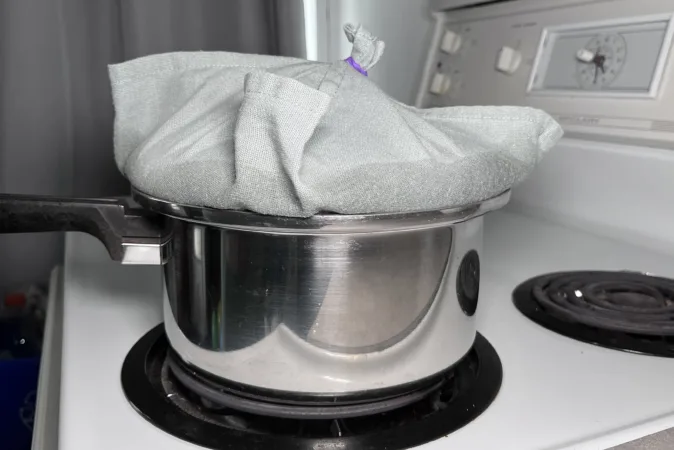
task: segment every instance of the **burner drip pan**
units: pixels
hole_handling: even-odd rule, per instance
[[[555,272],[533,278],[519,285],[513,292],[513,300],[516,307],[531,320],[548,329],[570,338],[608,348],[659,356],[674,357],[674,280],[635,272],[599,271]]]
[[[141,415],[159,428],[181,439],[212,449],[299,449],[338,448],[342,450],[379,448],[400,449],[414,447],[447,435],[470,422],[487,409],[497,394],[501,384],[502,370],[498,355],[485,338],[478,334],[472,351],[450,370],[419,386],[410,386],[405,392],[375,399],[366,397],[342,399],[334,406],[326,405],[327,398],[286,400],[282,403],[261,397],[259,392],[237,390],[235,385],[224,386],[187,365],[170,349],[161,324],[138,341],[128,354],[122,369],[122,386],[128,400]]]

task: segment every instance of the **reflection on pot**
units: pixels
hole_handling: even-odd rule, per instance
[[[452,246],[452,227],[445,227],[407,231],[325,235],[284,235],[223,229],[175,220],[172,246],[190,246],[190,249],[173,248],[174,258],[165,266],[168,294],[176,322],[188,339],[201,348],[222,351],[238,350],[254,344],[270,334],[282,323],[305,341],[329,350],[342,353],[365,353],[384,349],[399,341],[412,331],[432,305],[443,279]]]

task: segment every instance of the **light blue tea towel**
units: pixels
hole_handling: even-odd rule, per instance
[[[450,208],[478,202],[499,194],[522,180],[562,135],[561,127],[543,111],[519,107],[452,107],[423,110],[404,105],[390,98],[365,76],[380,57],[385,45],[362,28],[348,25],[344,29],[354,46],[351,58],[331,64],[282,57],[216,52],[174,53],[149,56],[109,67],[115,108],[115,156],[118,167],[137,189],[159,198],[185,204],[225,209],[243,209],[271,215],[306,217],[325,211],[345,214],[418,211]]]

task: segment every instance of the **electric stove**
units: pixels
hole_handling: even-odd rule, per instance
[[[147,450],[184,450],[204,448],[312,448],[316,449],[391,448],[498,450],[593,450],[609,448],[674,426],[674,360],[669,353],[669,319],[674,262],[674,209],[669,207],[674,186],[674,153],[668,150],[565,139],[546,156],[530,178],[514,190],[509,208],[486,215],[476,318],[479,336],[469,358],[450,370],[436,384],[405,392],[408,397],[387,399],[397,406],[363,415],[355,412],[374,407],[369,403],[330,406],[327,417],[301,421],[295,414],[314,410],[281,406],[291,416],[273,419],[261,409],[280,406],[215,384],[216,389],[196,391],[195,386],[213,388],[213,381],[180,362],[161,341],[163,277],[159,267],[120,265],[109,260],[106,250],[94,237],[75,233],[67,234],[64,267],[54,276],[52,295],[60,294],[50,304],[37,403],[35,441],[54,445],[39,450]],[[237,405],[223,403],[222,393],[235,394]],[[615,314],[631,313],[617,321]]]

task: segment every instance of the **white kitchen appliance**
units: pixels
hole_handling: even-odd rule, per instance
[[[553,115],[566,129],[568,134],[600,140],[672,147],[674,142],[674,87],[670,82],[669,56],[674,30],[672,23],[673,6],[669,0],[591,0],[585,1],[555,0],[504,2],[503,3],[446,14],[436,12],[434,38],[426,63],[424,80],[416,102],[426,107],[456,104],[502,104],[525,105],[543,109]]]
[[[522,0],[444,11],[456,3],[435,0],[435,23],[417,99],[420,106],[444,106],[457,104],[512,104],[539,107],[557,116],[570,136],[548,154],[532,177],[514,191],[512,208],[485,218],[484,254],[481,259],[477,328],[482,336],[493,346],[502,366],[503,380],[494,401],[472,421],[441,438],[418,447],[431,450],[458,449],[604,449],[674,427],[674,358],[642,354],[590,344],[545,328],[520,312],[512,302],[513,291],[527,279],[551,272],[584,270],[645,272],[674,279],[674,209],[667,206],[674,198],[674,155],[667,123],[674,120],[674,108],[666,97],[673,94],[669,45],[674,4],[665,0]],[[131,407],[121,386],[122,368],[131,351],[162,319],[162,280],[159,268],[124,267],[109,261],[104,248],[92,237],[72,233],[67,237],[65,266],[52,284],[63,309],[53,307],[39,389],[36,434],[43,447],[72,450],[156,448],[178,450],[202,448],[157,427]],[[342,441],[316,439],[310,448],[353,448],[349,428],[339,422],[328,431]],[[359,18],[354,3],[347,0],[349,21]],[[674,444],[658,437],[662,447],[622,447],[626,448],[672,448]],[[406,29],[399,34],[422,36],[427,33]],[[402,438],[385,443],[389,447],[401,446]],[[164,401],[170,402],[175,392],[169,390]],[[53,388],[60,375],[60,392]],[[58,427],[45,426],[57,419]],[[222,449],[233,442],[221,441]],[[619,53],[628,57],[617,62]]]

